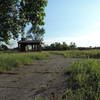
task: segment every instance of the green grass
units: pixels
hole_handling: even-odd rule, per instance
[[[86,60],[88,61],[84,60],[86,61],[78,61],[73,64],[67,71],[67,73],[71,73],[69,74],[68,89],[66,92],[67,95],[69,96],[70,100],[100,100],[100,61],[98,60]]]
[[[40,60],[46,58],[51,54],[47,52],[42,52],[38,53],[40,52],[36,53],[2,53],[1,51],[0,56],[0,71],[5,71],[10,70],[14,68],[22,65],[27,65],[35,63],[34,62],[34,60]]]
[[[67,57],[80,58],[100,58],[100,50],[81,50],[83,51],[77,50],[71,50],[67,51],[57,51],[49,52],[53,54],[64,55],[62,56]]]
[[[83,58],[97,58],[95,59],[86,59],[79,61],[75,62],[72,66],[67,69],[67,73],[69,73],[69,79],[66,84],[67,86],[68,84],[68,89],[66,91],[66,95],[67,95],[69,99],[67,100],[100,100],[100,59],[99,61],[100,55],[100,50],[92,50],[84,51],[74,50],[72,51],[62,51],[48,52],[32,53],[4,53],[0,52],[0,71],[6,71],[11,70],[16,67],[33,64],[35,60],[39,60],[47,58],[50,54],[54,54],[63,55],[65,57]],[[45,100],[47,99],[42,99],[41,97],[41,100]]]

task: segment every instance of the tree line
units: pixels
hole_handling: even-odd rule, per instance
[[[54,50],[52,51],[59,50],[69,50],[76,49],[76,44],[73,42],[72,41],[69,45],[65,42],[62,43],[58,42],[54,42],[56,43],[53,43],[49,45],[45,45],[43,46],[43,50]]]
[[[76,43],[72,42],[68,45],[66,42],[60,43],[61,42],[56,42],[49,45],[46,45],[44,44],[41,49],[45,51],[58,51],[71,50],[91,50],[100,49],[100,47],[90,47],[92,46],[86,47],[77,47]],[[0,51],[9,50],[10,50],[7,46],[2,44],[1,46],[0,44]],[[18,47],[14,48],[11,50],[15,51],[18,51]]]
[[[58,51],[71,50],[91,50],[100,49],[100,47],[90,47],[92,46],[86,47],[77,47],[76,43],[72,42],[68,45],[66,42],[60,43],[61,42],[57,42],[53,43],[49,45],[44,45],[42,48],[43,50],[48,51]]]

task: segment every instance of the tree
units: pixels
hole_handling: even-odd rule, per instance
[[[63,50],[68,50],[69,48],[69,46],[65,43],[67,42],[63,42],[62,47]]]
[[[70,50],[77,49],[76,46],[77,45],[73,42],[70,43],[70,45],[66,44],[66,42],[61,43],[57,42],[53,43],[49,45],[46,45],[42,48],[45,50],[63,50],[61,51],[66,50]]]
[[[0,39],[1,37],[3,41],[7,43],[8,43],[8,41],[10,38],[14,38],[16,35],[16,33],[17,35],[20,29],[18,28],[20,28],[18,24],[19,19],[18,18],[18,13],[17,4],[18,0],[0,0]]]
[[[47,5],[47,0],[0,0],[0,37],[4,42],[8,43],[8,41],[12,38],[18,38],[18,34],[20,33],[25,34],[25,27],[29,24],[33,25],[32,26],[28,32],[29,33],[33,33],[34,39],[42,39],[42,37],[45,31],[43,28],[44,22],[45,13],[44,10]]]
[[[41,40],[43,35],[45,32],[44,28],[43,30],[43,26],[45,23],[44,24],[45,11],[44,13],[45,8],[47,5],[47,0],[21,0],[20,5],[21,5],[20,10],[20,19],[22,19],[22,23],[21,21],[22,25],[22,31],[24,35],[24,30],[26,26],[26,25],[31,24],[31,27],[27,33],[28,34],[32,33],[33,34],[33,38],[36,40]]]
[[[69,46],[71,50],[72,49],[75,49],[76,47],[76,43],[72,42],[71,42]]]

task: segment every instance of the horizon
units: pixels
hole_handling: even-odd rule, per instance
[[[100,45],[99,39],[100,33],[100,1],[98,0],[83,0],[69,0],[71,1],[65,0],[62,1],[58,0],[49,0],[48,3],[48,5],[45,10],[46,14],[45,21],[45,26],[44,26],[46,33],[44,35],[44,40],[45,44],[50,45],[51,43],[58,42],[62,43],[63,42],[67,42],[65,43],[70,44],[72,42],[77,43],[75,44],[79,47],[88,47],[90,46],[95,47],[99,47]],[[16,41],[11,40],[10,47],[16,47],[17,45]],[[28,26],[27,26],[26,30],[29,29],[30,25]]]
[[[100,28],[100,1],[98,0],[83,0],[72,0],[68,1],[64,0],[63,1],[57,0],[49,0],[48,3],[46,10],[45,27],[46,33],[44,37],[44,40],[46,44],[50,44],[54,42],[66,42],[68,45],[71,42],[75,42],[77,46],[85,47],[94,46],[92,47],[99,46],[100,46],[99,38]]]

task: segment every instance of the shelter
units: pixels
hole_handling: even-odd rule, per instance
[[[41,51],[41,48],[42,42],[38,40],[23,40],[22,38],[22,40],[18,42],[18,46],[19,50],[23,52],[28,51]]]

